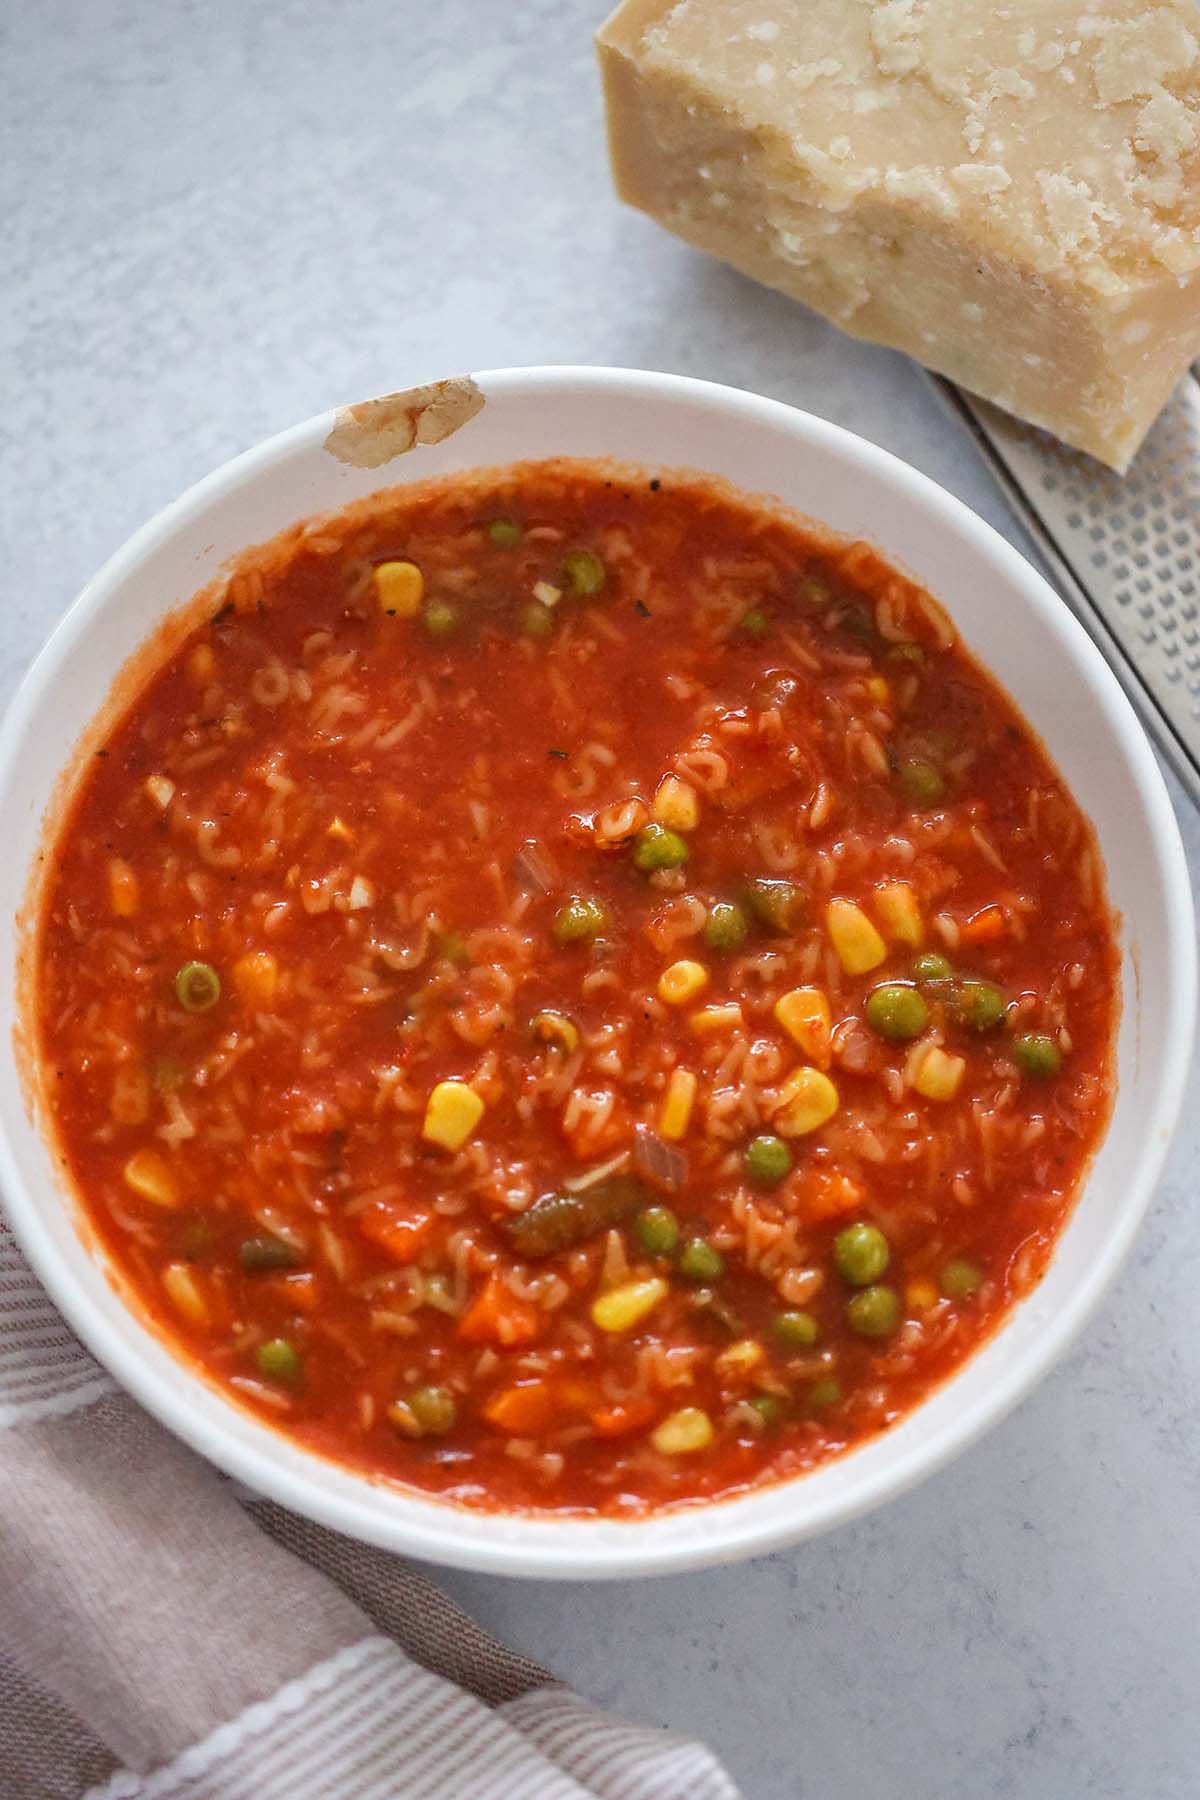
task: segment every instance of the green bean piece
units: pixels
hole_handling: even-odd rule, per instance
[[[946,1298],[956,1301],[968,1299],[977,1291],[983,1280],[983,1272],[975,1262],[967,1258],[955,1257],[946,1262],[941,1271],[939,1283],[941,1292]]]
[[[686,862],[689,854],[687,843],[681,835],[656,821],[651,821],[639,831],[634,841],[633,860],[636,867],[643,873],[680,867]]]
[[[272,1271],[295,1267],[301,1260],[300,1254],[293,1245],[283,1239],[267,1234],[247,1238],[240,1244],[238,1253],[241,1266],[246,1272]]]
[[[783,1413],[782,1404],[777,1396],[765,1393],[759,1393],[750,1397],[748,1403],[758,1414],[764,1427],[769,1430],[778,1426],[781,1421]]]
[[[953,973],[952,965],[944,955],[936,952],[924,952],[913,958],[912,969],[913,978],[918,982],[924,984],[951,980]]]
[[[702,1238],[694,1237],[685,1244],[679,1255],[677,1266],[680,1273],[690,1280],[701,1282],[709,1282],[720,1278],[724,1272],[725,1266],[724,1259],[719,1252]]]
[[[198,1013],[210,1010],[219,1000],[221,992],[221,982],[216,970],[208,963],[193,961],[180,966],[175,979],[175,992],[178,1000],[187,1012]]]
[[[522,630],[528,635],[534,637],[545,637],[551,634],[554,627],[554,618],[551,610],[535,600],[524,607],[521,617]]]
[[[731,902],[716,902],[710,908],[704,929],[705,940],[709,947],[721,953],[731,953],[741,948],[748,934],[749,924],[745,913],[741,907]]]
[[[746,1148],[743,1159],[747,1174],[753,1181],[763,1186],[775,1186],[785,1178],[793,1166],[792,1154],[784,1140],[774,1134],[762,1133],[752,1139]]]
[[[301,1359],[297,1350],[286,1338],[275,1338],[260,1344],[256,1352],[256,1361],[259,1371],[265,1378],[286,1384],[293,1384],[298,1380],[301,1372]]]
[[[821,1340],[821,1327],[813,1315],[803,1310],[792,1309],[778,1313],[774,1321],[774,1332],[780,1343],[790,1349],[798,1350],[811,1349]]]
[[[511,548],[521,541],[522,534],[520,526],[510,517],[502,516],[491,520],[486,527],[488,536],[492,543],[498,547]]]
[[[863,1288],[852,1296],[846,1307],[847,1322],[856,1334],[870,1338],[880,1338],[888,1335],[896,1328],[900,1314],[899,1300],[893,1288],[882,1285],[873,1285]]]
[[[589,896],[573,896],[559,909],[554,922],[554,936],[559,945],[567,945],[595,937],[608,923],[608,912],[604,905],[596,898]]]
[[[839,1231],[834,1242],[834,1259],[836,1267],[845,1280],[855,1287],[866,1288],[877,1281],[886,1270],[890,1261],[890,1248],[886,1237],[877,1227],[865,1222],[857,1222]]]
[[[803,927],[807,912],[807,903],[804,891],[795,883],[789,880],[774,878],[755,878],[747,884],[746,897],[750,910],[758,921],[770,930],[781,935],[791,935]]]
[[[435,1436],[444,1436],[452,1429],[457,1421],[458,1409],[453,1396],[446,1387],[425,1384],[414,1389],[406,1396],[406,1404],[420,1428],[422,1435]]]
[[[835,1378],[823,1378],[813,1383],[807,1394],[808,1405],[815,1410],[825,1410],[838,1404],[843,1397],[841,1385]]]
[[[763,610],[756,608],[748,611],[741,617],[739,629],[752,639],[761,641],[769,634],[771,627],[770,619]]]
[[[867,999],[865,1010],[867,1023],[876,1034],[891,1042],[905,1042],[918,1036],[925,1027],[928,1019],[928,1008],[916,988],[900,983],[889,983],[876,988]]]
[[[617,1175],[596,1182],[590,1187],[575,1193],[544,1195],[523,1212],[507,1220],[501,1228],[516,1251],[525,1258],[541,1258],[576,1246],[601,1231],[619,1224],[638,1208],[648,1196],[641,1184],[631,1175]]]
[[[664,1257],[672,1255],[679,1241],[680,1229],[676,1217],[670,1209],[660,1206],[653,1206],[640,1213],[635,1222],[635,1229],[639,1240],[645,1250],[651,1255]]]
[[[985,1033],[995,1029],[1004,1023],[1007,1009],[1003,993],[991,983],[975,979],[968,979],[959,983],[953,995],[953,1009],[963,1024],[976,1032]]]
[[[437,943],[438,954],[458,968],[464,969],[470,966],[471,958],[466,939],[462,933],[457,931],[450,931],[441,936]]]
[[[459,608],[447,600],[436,599],[429,601],[424,610],[423,619],[427,631],[434,637],[445,637],[454,632],[458,626],[460,619]]]
[[[582,596],[591,596],[602,590],[606,582],[606,571],[601,559],[589,550],[575,550],[568,553],[563,559],[561,575],[563,585],[573,593]]]
[[[910,758],[899,762],[896,772],[900,786],[906,798],[918,809],[933,806],[945,796],[945,784],[943,776],[933,764],[923,759]]]
[[[890,659],[910,662],[916,665],[923,665],[927,659],[926,652],[920,644],[906,641],[893,644],[887,654]]]
[[[1037,1079],[1048,1079],[1057,1075],[1061,1069],[1062,1057],[1058,1046],[1050,1035],[1042,1033],[1025,1033],[1014,1038],[1012,1046],[1014,1057],[1023,1072]]]

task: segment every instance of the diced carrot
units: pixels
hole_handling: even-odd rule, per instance
[[[402,1264],[412,1263],[425,1245],[433,1228],[433,1216],[429,1214],[408,1215],[394,1205],[384,1201],[377,1201],[359,1216],[358,1224],[362,1235],[386,1251],[393,1259]]]
[[[843,1172],[821,1168],[812,1168],[805,1173],[801,1187],[800,1211],[806,1220],[817,1221],[838,1217],[858,1209],[865,1199],[865,1191],[861,1185]]]
[[[460,1321],[457,1334],[468,1341],[494,1343],[507,1347],[535,1340],[541,1333],[544,1317],[536,1308],[516,1297],[499,1277],[493,1274],[487,1280]]]
[[[484,1418],[498,1430],[518,1436],[537,1436],[549,1429],[556,1416],[556,1409],[550,1389],[545,1382],[533,1381],[501,1390],[490,1398],[482,1409]]]
[[[990,942],[1004,935],[1008,926],[1003,909],[998,904],[991,904],[978,911],[960,927],[960,941],[974,944]]]
[[[657,1407],[653,1399],[646,1397],[641,1399],[598,1408],[591,1414],[591,1422],[598,1435],[605,1437],[616,1437],[641,1429],[650,1423],[656,1415]]]
[[[300,1271],[272,1278],[268,1285],[276,1297],[283,1303],[303,1312],[315,1311],[318,1299],[317,1279],[311,1271]]]
[[[597,1382],[576,1376],[563,1376],[554,1383],[555,1398],[564,1411],[585,1416],[602,1404],[603,1396]]]

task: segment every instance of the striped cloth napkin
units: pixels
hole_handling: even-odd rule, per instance
[[[424,1578],[394,1557],[356,1544],[259,1500],[240,1501],[233,1487],[136,1407],[77,1343],[49,1304],[0,1220],[0,1800],[737,1800],[737,1790],[705,1747],[655,1729],[624,1724],[596,1710],[536,1665],[497,1644]]]

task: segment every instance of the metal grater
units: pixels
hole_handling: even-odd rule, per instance
[[[1097,643],[1193,800],[1200,804],[1200,381],[1191,375],[1179,386],[1125,477],[938,378],[936,385],[970,432],[1058,580],[1068,603]]]

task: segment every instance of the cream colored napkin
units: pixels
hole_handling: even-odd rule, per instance
[[[77,1344],[52,1308],[0,1220],[0,1797],[4,1800],[415,1800],[738,1800],[734,1786],[705,1747],[652,1728],[628,1725],[597,1711],[538,1666],[496,1644],[429,1581],[394,1557],[358,1545],[261,1501],[240,1502],[233,1487],[136,1407]]]

